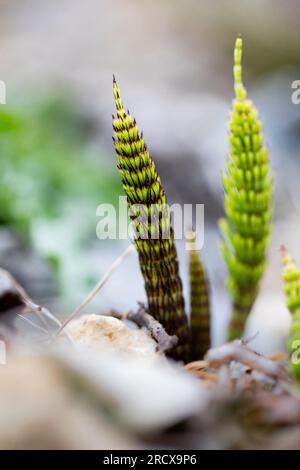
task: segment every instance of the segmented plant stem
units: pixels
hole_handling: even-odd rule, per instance
[[[122,180],[124,190],[127,196],[127,201],[132,220],[136,220],[137,215],[139,222],[134,225],[136,230],[135,243],[138,252],[141,271],[144,278],[146,292],[148,300],[148,310],[151,315],[162,324],[170,335],[177,335],[179,339],[178,345],[175,349],[170,351],[170,356],[180,359],[186,359],[188,352],[188,328],[187,319],[184,309],[184,302],[173,231],[170,225],[170,214],[167,207],[165,193],[153,161],[150,156],[142,134],[138,129],[136,122],[131,116],[129,112],[124,110],[119,87],[114,78],[113,89],[117,112],[116,117],[113,116],[114,144],[119,163],[118,167]]]
[[[190,291],[191,315],[190,319],[191,333],[191,355],[190,360],[197,360],[202,359],[210,347],[210,312],[209,289],[206,273],[201,260],[199,251],[196,242],[196,235],[192,232],[187,233],[187,245],[189,257]]]
[[[284,246],[281,247],[281,252],[283,267],[283,286],[286,297],[286,304],[292,316],[292,321],[290,329],[290,333],[288,343],[288,348],[291,357],[290,366],[293,373],[300,380],[300,271]]]
[[[245,323],[258,293],[259,283],[265,269],[266,251],[269,239],[271,224],[271,207],[272,185],[269,169],[269,162],[267,150],[264,144],[262,125],[255,107],[247,97],[247,93],[242,81],[242,39],[238,38],[235,45],[234,56],[234,80],[235,96],[229,123],[230,135],[229,133],[230,147],[227,170],[223,177],[225,218],[220,221],[220,226],[223,237],[221,248],[229,273],[228,285],[232,298],[232,315],[229,327],[229,339],[234,339],[239,337],[243,334]]]

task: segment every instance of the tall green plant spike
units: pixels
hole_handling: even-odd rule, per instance
[[[138,252],[141,271],[144,278],[149,313],[165,327],[168,333],[177,335],[179,339],[178,346],[169,353],[172,357],[185,360],[187,356],[188,340],[188,328],[187,319],[184,309],[184,301],[182,291],[182,285],[179,273],[177,253],[175,247],[173,230],[170,226],[170,215],[166,209],[166,196],[154,164],[150,156],[142,134],[138,130],[135,119],[132,118],[129,112],[124,110],[119,87],[114,78],[113,83],[113,89],[117,112],[116,118],[113,115],[114,143],[119,163],[118,167],[122,180],[124,190],[127,196],[127,202],[133,218],[136,214],[134,204],[142,204],[146,214],[145,222],[138,226],[140,237],[136,237],[135,244]],[[157,215],[157,224],[151,223],[150,219],[155,211]],[[169,229],[170,235],[167,239],[163,239],[163,233],[168,233]]]
[[[284,246],[281,247],[281,252],[283,267],[283,286],[286,298],[286,304],[292,316],[292,321],[290,329],[290,333],[288,343],[288,349],[292,358],[292,354],[297,350],[299,350],[300,344],[300,271]],[[300,364],[296,364],[291,360],[290,365],[292,372],[300,380]],[[299,343],[294,343],[295,341],[299,341]]]
[[[209,290],[207,276],[201,260],[200,255],[196,242],[196,238],[195,233],[191,232],[187,234],[187,245],[189,256],[190,293],[191,313],[190,321],[191,331],[191,360],[202,359],[210,347],[210,311]]]
[[[221,248],[229,273],[228,286],[233,300],[232,316],[229,328],[229,339],[239,338],[243,333],[246,320],[258,293],[259,282],[264,272],[266,257],[266,250],[269,239],[271,224],[271,211],[272,181],[270,175],[268,153],[263,141],[262,123],[258,118],[258,113],[251,101],[247,97],[247,93],[242,81],[242,39],[238,38],[235,43],[234,56],[234,79],[235,97],[229,122],[230,132],[229,136],[230,146],[227,171],[223,177],[225,218],[220,221],[220,227],[223,237]]]

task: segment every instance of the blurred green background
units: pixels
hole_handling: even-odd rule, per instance
[[[90,289],[97,280],[89,273],[75,270],[76,256],[95,235],[95,209],[101,199],[116,205],[121,188],[117,174],[113,170],[113,165],[109,166],[98,160],[99,154],[89,147],[89,140],[93,125],[74,105],[66,94],[48,96],[38,100],[33,95],[25,102],[1,107],[0,112],[0,171],[1,175],[0,198],[0,223],[3,228],[9,228],[11,237],[16,237],[23,250],[29,247],[46,262],[56,283],[56,290],[51,295],[59,294],[67,303],[71,300],[78,284],[83,289]],[[48,298],[47,286],[40,293],[32,286],[33,294]],[[22,256],[20,256],[20,270],[22,265]]]

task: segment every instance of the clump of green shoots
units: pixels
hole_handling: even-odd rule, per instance
[[[199,250],[196,243],[196,234],[192,231],[187,234],[187,246],[189,257],[190,294],[191,314],[190,320],[191,332],[191,345],[190,360],[195,360],[203,358],[205,354],[210,347],[210,309],[209,290],[207,276],[201,259]]]
[[[170,225],[170,214],[166,208],[166,196],[154,164],[143,138],[143,134],[139,132],[136,122],[131,116],[129,112],[124,110],[119,87],[114,78],[113,89],[116,107],[116,117],[113,116],[114,144],[119,163],[118,167],[121,177],[132,219],[139,215],[143,215],[136,226],[135,244],[138,252],[141,271],[144,278],[149,313],[164,326],[170,335],[177,335],[179,339],[178,345],[169,354],[178,359],[186,359],[188,350],[188,325],[184,307],[184,301],[182,291],[182,284],[179,274],[178,262],[173,231]],[[137,213],[144,211],[144,214]]]
[[[271,227],[271,209],[272,181],[270,175],[268,153],[265,147],[261,122],[258,118],[258,113],[252,102],[247,97],[247,93],[242,81],[242,39],[238,38],[235,43],[234,56],[234,84],[235,92],[229,124],[229,135],[230,147],[227,170],[223,177],[225,218],[220,221],[220,226],[223,237],[221,248],[229,273],[228,284],[232,299],[232,315],[229,327],[229,339],[239,338],[243,333],[245,324],[258,293],[259,283],[265,269],[266,253]]]
[[[286,297],[286,304],[292,316],[292,321],[290,329],[290,333],[288,343],[288,349],[291,355],[290,366],[293,373],[300,380],[300,362],[297,353],[300,349],[300,271],[284,246],[281,247],[281,252],[283,267],[283,286]]]
[[[118,167],[127,199],[131,220],[138,219],[134,240],[139,256],[140,266],[144,279],[148,302],[148,312],[165,327],[168,333],[178,335],[179,343],[172,356],[184,360],[189,353],[194,360],[203,356],[210,345],[210,313],[207,280],[194,239],[190,243],[190,270],[191,292],[191,328],[189,329],[184,308],[184,302],[172,227],[164,190],[152,159],[143,138],[143,134],[139,132],[135,119],[124,109],[119,88],[114,78],[113,87],[117,113],[113,119],[114,143],[119,163]],[[268,154],[264,143],[262,125],[255,107],[247,97],[247,93],[242,81],[242,40],[238,38],[235,45],[234,56],[234,84],[235,92],[229,124],[230,134],[230,147],[227,170],[223,177],[225,217],[219,222],[223,238],[221,249],[229,271],[228,284],[232,299],[232,316],[229,327],[229,339],[239,338],[243,333],[246,321],[258,293],[259,283],[265,268],[266,254],[271,228],[271,214],[272,180],[270,175]]]

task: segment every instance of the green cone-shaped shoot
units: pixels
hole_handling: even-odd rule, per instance
[[[178,346],[170,352],[171,356],[180,359],[185,359],[187,354],[188,340],[188,328],[187,319],[184,309],[184,302],[182,292],[182,283],[179,275],[177,254],[175,246],[173,230],[170,226],[170,215],[166,209],[166,197],[153,161],[150,156],[142,135],[139,131],[135,120],[131,116],[129,112],[124,110],[119,87],[114,78],[113,89],[117,112],[116,117],[113,117],[114,143],[119,163],[118,167],[121,175],[124,190],[127,196],[128,207],[132,210],[132,216],[137,215],[136,204],[142,204],[146,214],[145,221],[136,227],[139,234],[135,239],[135,243],[139,256],[140,267],[143,274],[148,301],[148,309],[150,314],[164,326],[169,334],[178,336],[179,340]],[[156,211],[157,218],[154,224],[150,219]],[[169,237],[165,239],[164,233],[169,233]],[[156,239],[152,239],[155,233]],[[143,235],[149,238],[142,238]]]
[[[288,342],[288,347],[291,357],[290,364],[293,374],[300,380],[300,271],[284,246],[282,246],[281,251],[283,266],[283,285],[286,298],[286,304],[292,316],[292,321],[290,329],[290,334]]]
[[[245,323],[258,293],[259,282],[265,270],[266,253],[271,227],[271,205],[272,183],[269,171],[269,163],[268,154],[264,142],[261,122],[258,118],[258,113],[252,102],[247,97],[247,93],[242,81],[242,39],[238,38],[235,45],[234,56],[234,78],[235,96],[229,123],[230,135],[229,133],[230,147],[227,171],[223,178],[224,192],[224,206],[226,218],[220,220],[220,226],[223,236],[222,251],[229,273],[228,285],[233,301],[232,316],[229,328],[229,339],[239,338],[243,333]]]
[[[208,282],[207,278],[196,242],[196,238],[194,232],[187,233],[187,245],[189,257],[190,292],[191,314],[190,320],[191,332],[191,353],[190,360],[197,360],[202,359],[210,347],[210,307]]]

